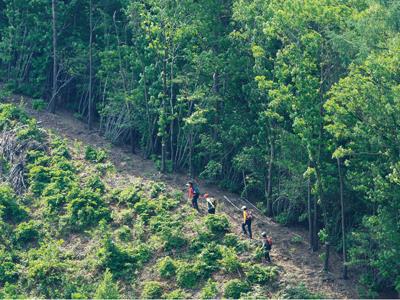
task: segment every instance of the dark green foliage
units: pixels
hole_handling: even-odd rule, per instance
[[[217,283],[211,279],[210,278],[202,289],[200,294],[200,298],[203,299],[213,299],[217,298],[218,290]]]
[[[186,263],[180,263],[177,269],[176,274],[176,280],[178,285],[183,288],[191,289],[195,287],[199,282],[200,276],[198,273],[198,270],[194,267],[196,266]]]
[[[15,258],[12,253],[12,252],[6,250],[0,246],[0,282],[4,283],[9,282],[15,282],[18,278],[19,271],[18,266],[16,263]]]
[[[309,291],[306,286],[302,283],[298,284],[300,285],[294,286],[290,286],[286,287],[281,296],[286,299],[317,299],[326,298],[321,294],[316,294]]]
[[[70,199],[67,206],[67,211],[68,219],[72,228],[81,229],[85,228],[85,227],[97,224],[101,219],[110,219],[110,212],[101,195],[98,191],[94,191],[88,188],[82,189],[76,189],[71,191],[68,195],[68,199]]]
[[[32,108],[35,110],[39,111],[43,111],[47,106],[46,102],[42,99],[33,99],[32,102]]]
[[[238,279],[233,279],[229,281],[224,285],[224,297],[228,298],[239,299],[241,295],[246,293],[250,291],[250,287],[247,283],[242,281]]]
[[[204,247],[199,255],[198,254],[197,260],[195,266],[198,271],[198,274],[204,278],[208,278],[211,274],[219,269],[219,261],[222,257],[222,252],[219,246],[215,243],[209,243]]]
[[[205,220],[205,223],[209,231],[217,235],[222,235],[228,231],[229,229],[229,222],[226,216],[224,215],[220,215],[216,214],[218,215],[208,215]]]
[[[92,162],[98,163],[105,162],[103,161],[107,158],[107,154],[105,150],[99,149],[98,150],[94,148],[91,146],[86,146],[85,151],[85,159]]]
[[[187,293],[183,290],[181,289],[177,289],[165,294],[164,294],[162,298],[165,299],[188,299],[189,297]]]
[[[276,280],[277,278],[278,273],[276,268],[275,267],[265,266],[254,264],[250,264],[245,272],[248,281],[253,284],[267,284],[272,282]]]
[[[162,285],[158,282],[154,281],[147,281],[149,282],[145,282],[142,289],[141,297],[145,299],[160,299],[163,293],[163,289]]]
[[[17,202],[17,197],[10,187],[1,183],[0,188],[0,219],[10,222],[18,222],[22,220],[26,217],[27,213]]]
[[[168,279],[168,278],[172,278],[175,275],[177,266],[176,267],[176,263],[171,257],[167,256],[159,260],[158,264],[157,264],[160,277]]]
[[[14,127],[17,122],[24,124],[28,123],[28,117],[26,113],[21,107],[10,104],[6,104],[0,103],[0,130],[2,130],[6,128],[10,128]]]
[[[118,284],[116,284],[113,280],[111,272],[107,269],[104,273],[102,281],[99,284],[96,290],[94,297],[94,299],[119,299],[120,297],[119,289]]]
[[[23,245],[29,242],[38,241],[38,240],[40,236],[39,229],[40,231],[40,224],[33,220],[28,221],[30,222],[24,222],[19,224],[16,228],[14,233],[15,237],[15,241],[21,245]]]

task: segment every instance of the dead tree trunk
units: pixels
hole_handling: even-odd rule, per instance
[[[343,190],[343,178],[341,168],[341,159],[337,157],[338,171],[339,175],[340,191],[341,214],[341,219],[342,239],[342,250],[343,268],[342,270],[343,278],[346,279],[348,278],[346,260],[347,260],[346,249],[345,227],[344,203]]]
[[[53,55],[53,60],[52,89],[52,94],[49,105],[50,111],[51,113],[55,113],[57,104],[57,50],[57,39],[56,18],[56,7],[57,3],[55,2],[58,0],[52,0],[52,33]]]
[[[90,131],[92,129],[93,121],[93,107],[92,86],[92,51],[93,31],[93,26],[92,5],[92,0],[90,0],[89,3],[89,25],[90,29],[89,42],[89,74],[88,95],[88,125]]]

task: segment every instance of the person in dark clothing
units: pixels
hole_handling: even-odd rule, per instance
[[[199,210],[198,205],[198,199],[200,195],[199,190],[197,186],[195,186],[193,182],[189,181],[187,184],[188,188],[188,195],[189,201],[190,199],[192,203],[192,207],[196,209],[197,210]]]
[[[248,233],[249,238],[252,239],[252,231],[251,229],[252,217],[253,219],[251,211],[247,210],[247,207],[245,206],[242,207],[243,215],[242,232],[247,235]],[[247,232],[246,229],[246,225],[247,227]]]
[[[264,253],[264,259],[270,263],[271,263],[270,253],[272,246],[272,238],[269,236],[264,232],[262,234],[262,245]]]

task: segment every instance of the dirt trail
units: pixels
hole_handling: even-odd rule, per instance
[[[261,231],[267,231],[273,236],[274,244],[271,254],[273,262],[280,270],[281,285],[285,286],[290,284],[296,285],[302,282],[311,290],[315,292],[321,292],[329,298],[357,298],[356,286],[354,280],[341,280],[340,270],[341,264],[336,254],[332,254],[330,269],[329,273],[322,272],[322,263],[319,257],[320,252],[311,253],[306,242],[306,232],[299,229],[291,229],[275,223],[270,219],[255,212],[255,220],[253,224],[254,237],[258,238]],[[28,112],[39,121],[41,126],[51,130],[72,141],[77,141],[97,147],[102,147],[108,149],[110,158],[117,168],[117,181],[122,182],[129,182],[137,178],[143,178],[163,181],[175,188],[182,189],[189,177],[179,174],[163,175],[158,172],[152,162],[132,153],[127,149],[111,145],[95,131],[89,131],[86,125],[75,118],[68,112],[60,112],[55,115],[45,112],[38,112],[28,108]],[[206,191],[216,197],[219,201],[219,209],[224,211],[236,226],[236,232],[240,235],[241,213],[224,199],[225,194],[238,207],[246,204],[236,195],[221,190],[214,186],[200,182],[202,191]],[[297,242],[292,238],[302,236]]]

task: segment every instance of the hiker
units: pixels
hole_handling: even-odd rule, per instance
[[[199,210],[198,205],[198,199],[200,195],[200,193],[198,187],[191,181],[190,180],[187,184],[188,188],[188,195],[189,201],[190,199],[192,203],[192,207],[196,209],[197,210]]]
[[[265,260],[271,263],[270,253],[272,246],[272,238],[265,233],[267,232],[263,232],[262,235],[262,245],[264,253]]]
[[[252,213],[249,209],[248,211],[246,206],[242,206],[243,215],[242,232],[247,235],[246,226],[247,224],[248,234],[250,239],[252,239],[252,235],[251,224],[253,216],[252,217]]]
[[[215,214],[216,204],[216,199],[212,197],[209,196],[209,194],[204,194],[203,198],[205,199],[207,203],[208,213],[211,214]]]

